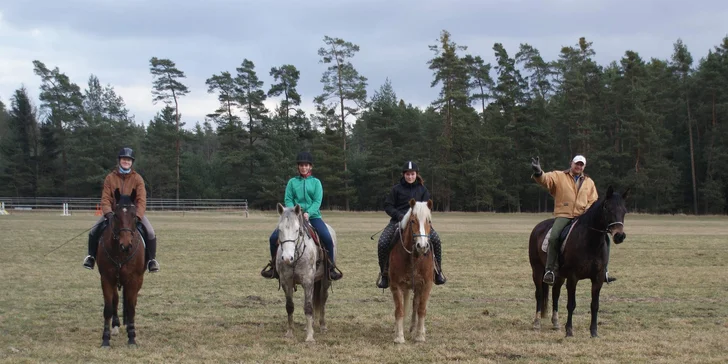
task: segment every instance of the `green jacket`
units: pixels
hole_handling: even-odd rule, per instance
[[[299,175],[290,179],[287,184],[285,191],[285,197],[284,202],[286,207],[293,207],[297,204],[301,206],[302,211],[309,214],[309,219],[321,218],[320,208],[323,197],[323,188],[320,180],[313,176],[304,178]]]

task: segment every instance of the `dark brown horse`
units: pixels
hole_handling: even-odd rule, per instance
[[[624,217],[627,211],[625,201],[629,192],[628,188],[621,196],[609,185],[605,198],[595,203],[582,215],[575,220],[575,224],[569,235],[562,245],[562,252],[559,257],[559,267],[552,291],[553,310],[552,315],[553,328],[558,331],[558,303],[561,287],[566,279],[568,299],[567,305],[568,315],[566,327],[566,336],[573,336],[572,317],[576,304],[575,292],[578,280],[590,279],[592,284],[591,315],[590,333],[592,337],[597,337],[597,319],[600,291],[606,278],[606,266],[608,259],[608,235],[612,235],[616,244],[622,243],[626,237],[624,230]],[[540,319],[546,317],[546,310],[548,306],[548,285],[542,282],[545,271],[546,252],[542,248],[542,244],[555,219],[548,219],[537,224],[530,235],[529,246],[529,258],[532,269],[533,281],[536,287],[535,295],[536,301],[536,316],[534,322],[534,329],[541,329]]]
[[[143,241],[137,228],[137,217],[134,203],[136,196],[136,190],[132,191],[131,195],[121,195],[117,188],[114,193],[115,203],[112,217],[100,240],[100,247],[97,259],[104,299],[104,329],[102,339],[102,347],[108,347],[111,334],[110,325],[113,317],[113,333],[117,335],[119,326],[118,310],[119,296],[117,290],[123,289],[123,317],[127,332],[129,345],[136,345],[135,339],[136,335],[134,321],[138,293],[142,286],[145,269],[145,252]]]
[[[410,203],[410,209],[400,223],[400,234],[390,254],[389,263],[390,289],[392,293],[395,306],[395,343],[404,343],[403,322],[409,297],[410,289],[414,292],[411,321],[409,330],[415,341],[421,342],[425,341],[425,319],[428,301],[434,280],[434,261],[430,246],[429,238],[431,227],[431,217],[432,199],[426,202],[417,202],[411,198]]]

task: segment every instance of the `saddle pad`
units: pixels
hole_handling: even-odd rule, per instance
[[[568,232],[563,240],[563,242],[561,245],[560,252],[563,253],[565,248],[566,243],[570,234],[574,227],[577,223],[578,219],[574,219],[573,222],[568,225],[567,224]],[[542,248],[543,252],[548,252],[548,248],[549,240],[552,230],[552,228],[550,228],[547,233],[542,243]],[[562,234],[563,236],[563,232],[562,230]]]

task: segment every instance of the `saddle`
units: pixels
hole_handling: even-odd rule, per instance
[[[565,245],[564,243],[567,239],[576,223],[578,222],[578,218],[574,218],[565,226],[560,235],[558,241],[561,245],[560,249],[560,253],[564,252]],[[544,252],[548,252],[548,246],[550,237],[552,232],[552,228],[550,228],[547,233],[542,243],[542,249]]]

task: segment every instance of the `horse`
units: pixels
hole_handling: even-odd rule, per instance
[[[574,228],[570,225],[565,228],[562,237],[571,229],[562,245],[562,252],[559,256],[559,267],[552,291],[553,312],[552,319],[553,329],[558,331],[558,303],[561,287],[566,279],[568,298],[567,306],[568,316],[565,328],[567,337],[573,336],[572,317],[576,304],[576,287],[579,280],[590,279],[592,284],[591,295],[591,320],[590,329],[591,337],[597,337],[597,319],[600,291],[606,279],[606,267],[608,260],[608,235],[612,236],[614,243],[619,244],[625,240],[624,225],[624,218],[627,211],[625,201],[629,194],[629,188],[620,195],[609,186],[604,199],[596,202],[583,214],[572,221]],[[542,282],[545,272],[546,252],[541,247],[554,222],[552,218],[538,223],[531,232],[529,242],[529,258],[532,270],[532,277],[535,285],[536,313],[533,327],[538,330],[541,326],[541,318],[545,318],[548,305],[548,285]]]
[[[410,289],[414,292],[412,304],[412,314],[409,332],[417,342],[424,342],[426,338],[425,319],[428,301],[434,281],[434,256],[431,252],[429,238],[431,227],[431,219],[432,199],[425,202],[416,202],[414,198],[409,200],[410,209],[399,223],[399,242],[395,244],[390,253],[389,264],[390,290],[392,294],[395,308],[395,335],[394,342],[400,344],[405,342],[403,330],[403,321],[406,311],[406,303],[409,299]]]
[[[279,276],[279,284],[283,288],[286,299],[286,309],[288,316],[288,326],[285,337],[293,338],[293,314],[294,310],[293,293],[296,285],[300,284],[304,290],[304,311],[306,318],[306,342],[315,342],[313,329],[314,313],[318,318],[321,333],[327,331],[325,319],[325,306],[328,296],[328,290],[331,284],[328,275],[328,262],[324,254],[323,248],[316,244],[308,231],[309,224],[305,223],[300,205],[296,204],[295,207],[285,207],[278,202],[277,209],[280,217],[277,227],[279,234],[278,242],[279,246],[276,255],[276,266]],[[333,228],[326,224],[333,241],[334,255],[336,257],[337,243],[336,234]]]
[[[118,335],[120,325],[118,314],[119,292],[123,287],[123,318],[128,336],[128,345],[136,346],[135,313],[138,293],[142,286],[145,270],[145,252],[143,240],[137,228],[137,222],[136,207],[134,203],[136,196],[136,189],[132,190],[131,195],[121,195],[118,187],[114,192],[115,202],[113,216],[108,222],[111,228],[105,229],[100,239],[100,251],[97,260],[104,300],[104,328],[102,338],[102,348],[109,348],[110,335]],[[114,327],[110,331],[110,324]]]

